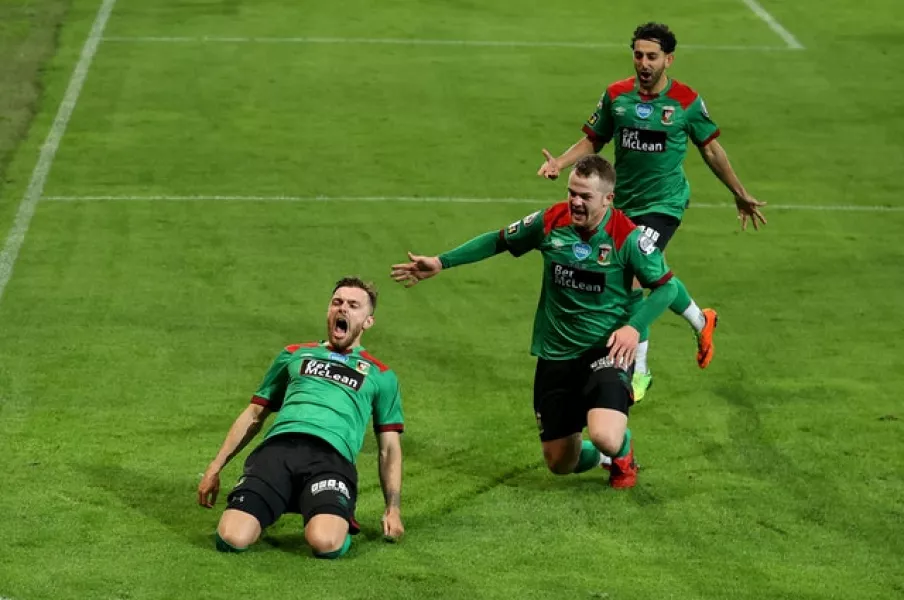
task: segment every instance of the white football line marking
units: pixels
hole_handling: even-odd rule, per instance
[[[120,196],[45,196],[44,201],[63,202],[108,202],[123,201],[127,202],[148,201],[183,202],[226,201],[269,202],[393,202],[420,203],[505,204],[551,204],[561,199],[553,198],[489,198],[443,197],[383,196],[300,196],[282,195],[274,196],[200,195],[183,196],[175,195],[160,195],[138,196],[124,195]],[[821,211],[828,212],[904,212],[904,206],[858,205],[844,205],[768,204],[763,210]],[[691,202],[690,208],[717,209],[734,209],[734,205],[722,203]]]
[[[755,0],[741,0],[745,5],[761,19],[778,35],[784,40],[789,50],[804,50],[804,46],[763,7]]]
[[[17,256],[22,246],[37,205],[41,197],[57,151],[76,105],[85,80],[116,0],[105,0],[99,9],[91,30],[84,45],[53,123],[43,145],[27,189],[18,209],[13,226],[7,237],[0,256],[0,300],[11,277]]]
[[[208,36],[195,37],[185,36],[111,36],[104,39],[109,42],[130,43],[190,43],[281,44],[387,45],[444,46],[515,48],[555,48],[600,50],[609,49],[621,49],[627,52],[629,48],[628,43],[592,42],[566,42],[479,40],[426,39],[410,38],[353,38],[331,37],[243,37]],[[788,47],[778,46],[707,45],[681,44],[681,50],[744,51],[788,51]]]

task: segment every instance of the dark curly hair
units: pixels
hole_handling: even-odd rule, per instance
[[[676,49],[677,43],[676,37],[666,24],[652,22],[648,22],[637,27],[633,33],[631,44],[633,50],[636,40],[643,40],[658,42],[664,53],[669,54],[673,53]]]

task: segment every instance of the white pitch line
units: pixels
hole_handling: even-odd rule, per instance
[[[741,0],[745,5],[761,19],[778,35],[784,40],[790,50],[801,50],[805,47],[761,5],[755,0]]]
[[[129,202],[152,201],[179,202],[229,201],[266,202],[396,202],[434,204],[450,203],[473,204],[551,204],[557,199],[521,198],[487,198],[388,196],[258,196],[208,195],[179,196],[175,195],[163,195],[131,196],[122,196],[46,196],[42,200],[57,202],[113,202],[120,201]],[[858,205],[790,205],[768,204],[766,210],[818,211],[823,212],[904,212],[904,206]],[[719,209],[734,209],[734,204],[692,202],[690,208]]]
[[[555,48],[599,50],[604,49],[621,49],[628,51],[629,43],[585,42],[554,42],[532,41],[420,39],[414,38],[350,38],[328,37],[233,37],[211,36],[193,37],[143,36],[133,37],[111,36],[104,39],[108,42],[131,43],[185,43],[282,44],[383,45],[446,46],[514,48]],[[787,51],[788,47],[776,46],[711,45],[689,45],[681,45],[681,49],[692,50],[735,51]]]
[[[92,28],[84,45],[53,123],[41,149],[38,161],[33,171],[28,187],[20,204],[11,230],[0,253],[0,300],[11,277],[17,256],[21,248],[37,205],[41,197],[57,151],[74,110],[90,67],[116,0],[104,0],[98,11]]]

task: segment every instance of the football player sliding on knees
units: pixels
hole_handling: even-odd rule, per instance
[[[220,472],[260,431],[271,412],[276,415],[261,443],[246,458],[243,473],[227,497],[227,505],[216,530],[215,545],[220,552],[243,552],[258,540],[263,532],[287,512],[302,515],[305,539],[316,558],[335,559],[348,553],[352,536],[360,531],[354,516],[358,489],[357,456],[361,449],[368,422],[372,419],[379,449],[378,470],[386,507],[381,520],[385,540],[396,541],[405,533],[401,518],[402,449],[400,439],[404,424],[399,383],[394,371],[371,355],[361,344],[362,335],[373,325],[378,293],[373,285],[354,277],[344,277],[335,284],[327,312],[327,340],[289,345],[277,355],[246,409],[235,420],[214,460],[210,463],[198,487],[198,504],[212,509],[220,491]]]
[[[614,167],[605,159],[593,153],[578,159],[568,177],[567,199],[500,229],[487,232],[437,256],[408,254],[408,262],[392,265],[391,278],[409,288],[452,268],[484,260],[506,251],[516,257],[538,250],[543,260],[542,291],[534,318],[531,354],[536,357],[533,403],[543,455],[550,471],[561,475],[584,472],[603,465],[609,470],[609,484],[617,489],[635,486],[637,473],[631,433],[627,425],[632,399],[631,375],[640,333],[668,308],[678,292],[676,280],[652,239],[612,205],[615,182]],[[632,273],[652,292],[636,310],[632,310]],[[586,426],[590,440],[582,442],[582,432]]]

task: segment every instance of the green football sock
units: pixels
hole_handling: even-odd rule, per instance
[[[230,544],[221,538],[218,532],[215,535],[216,540],[215,541],[216,549],[221,552],[230,553],[239,553],[243,552],[247,550],[247,548],[238,548]]]
[[[629,309],[629,315],[633,316],[640,308],[644,300],[644,289],[640,288],[632,290],[631,295]],[[649,336],[649,327],[643,327],[638,330],[640,335],[639,340],[641,343],[647,340]]]
[[[625,434],[622,446],[619,451],[615,456],[615,458],[620,458],[627,455],[630,451],[631,443],[631,430],[626,428]]]
[[[342,546],[337,550],[329,552],[323,553],[319,553],[315,552],[314,555],[316,558],[325,559],[335,559],[340,557],[347,553],[350,547],[352,539],[350,535],[347,534]]]
[[[676,276],[671,279],[677,284],[678,292],[675,298],[669,306],[670,310],[680,316],[688,309],[692,301],[688,291],[684,284]]]
[[[581,473],[599,466],[601,455],[600,451],[588,440],[582,440],[582,446],[577,465],[573,473]]]

